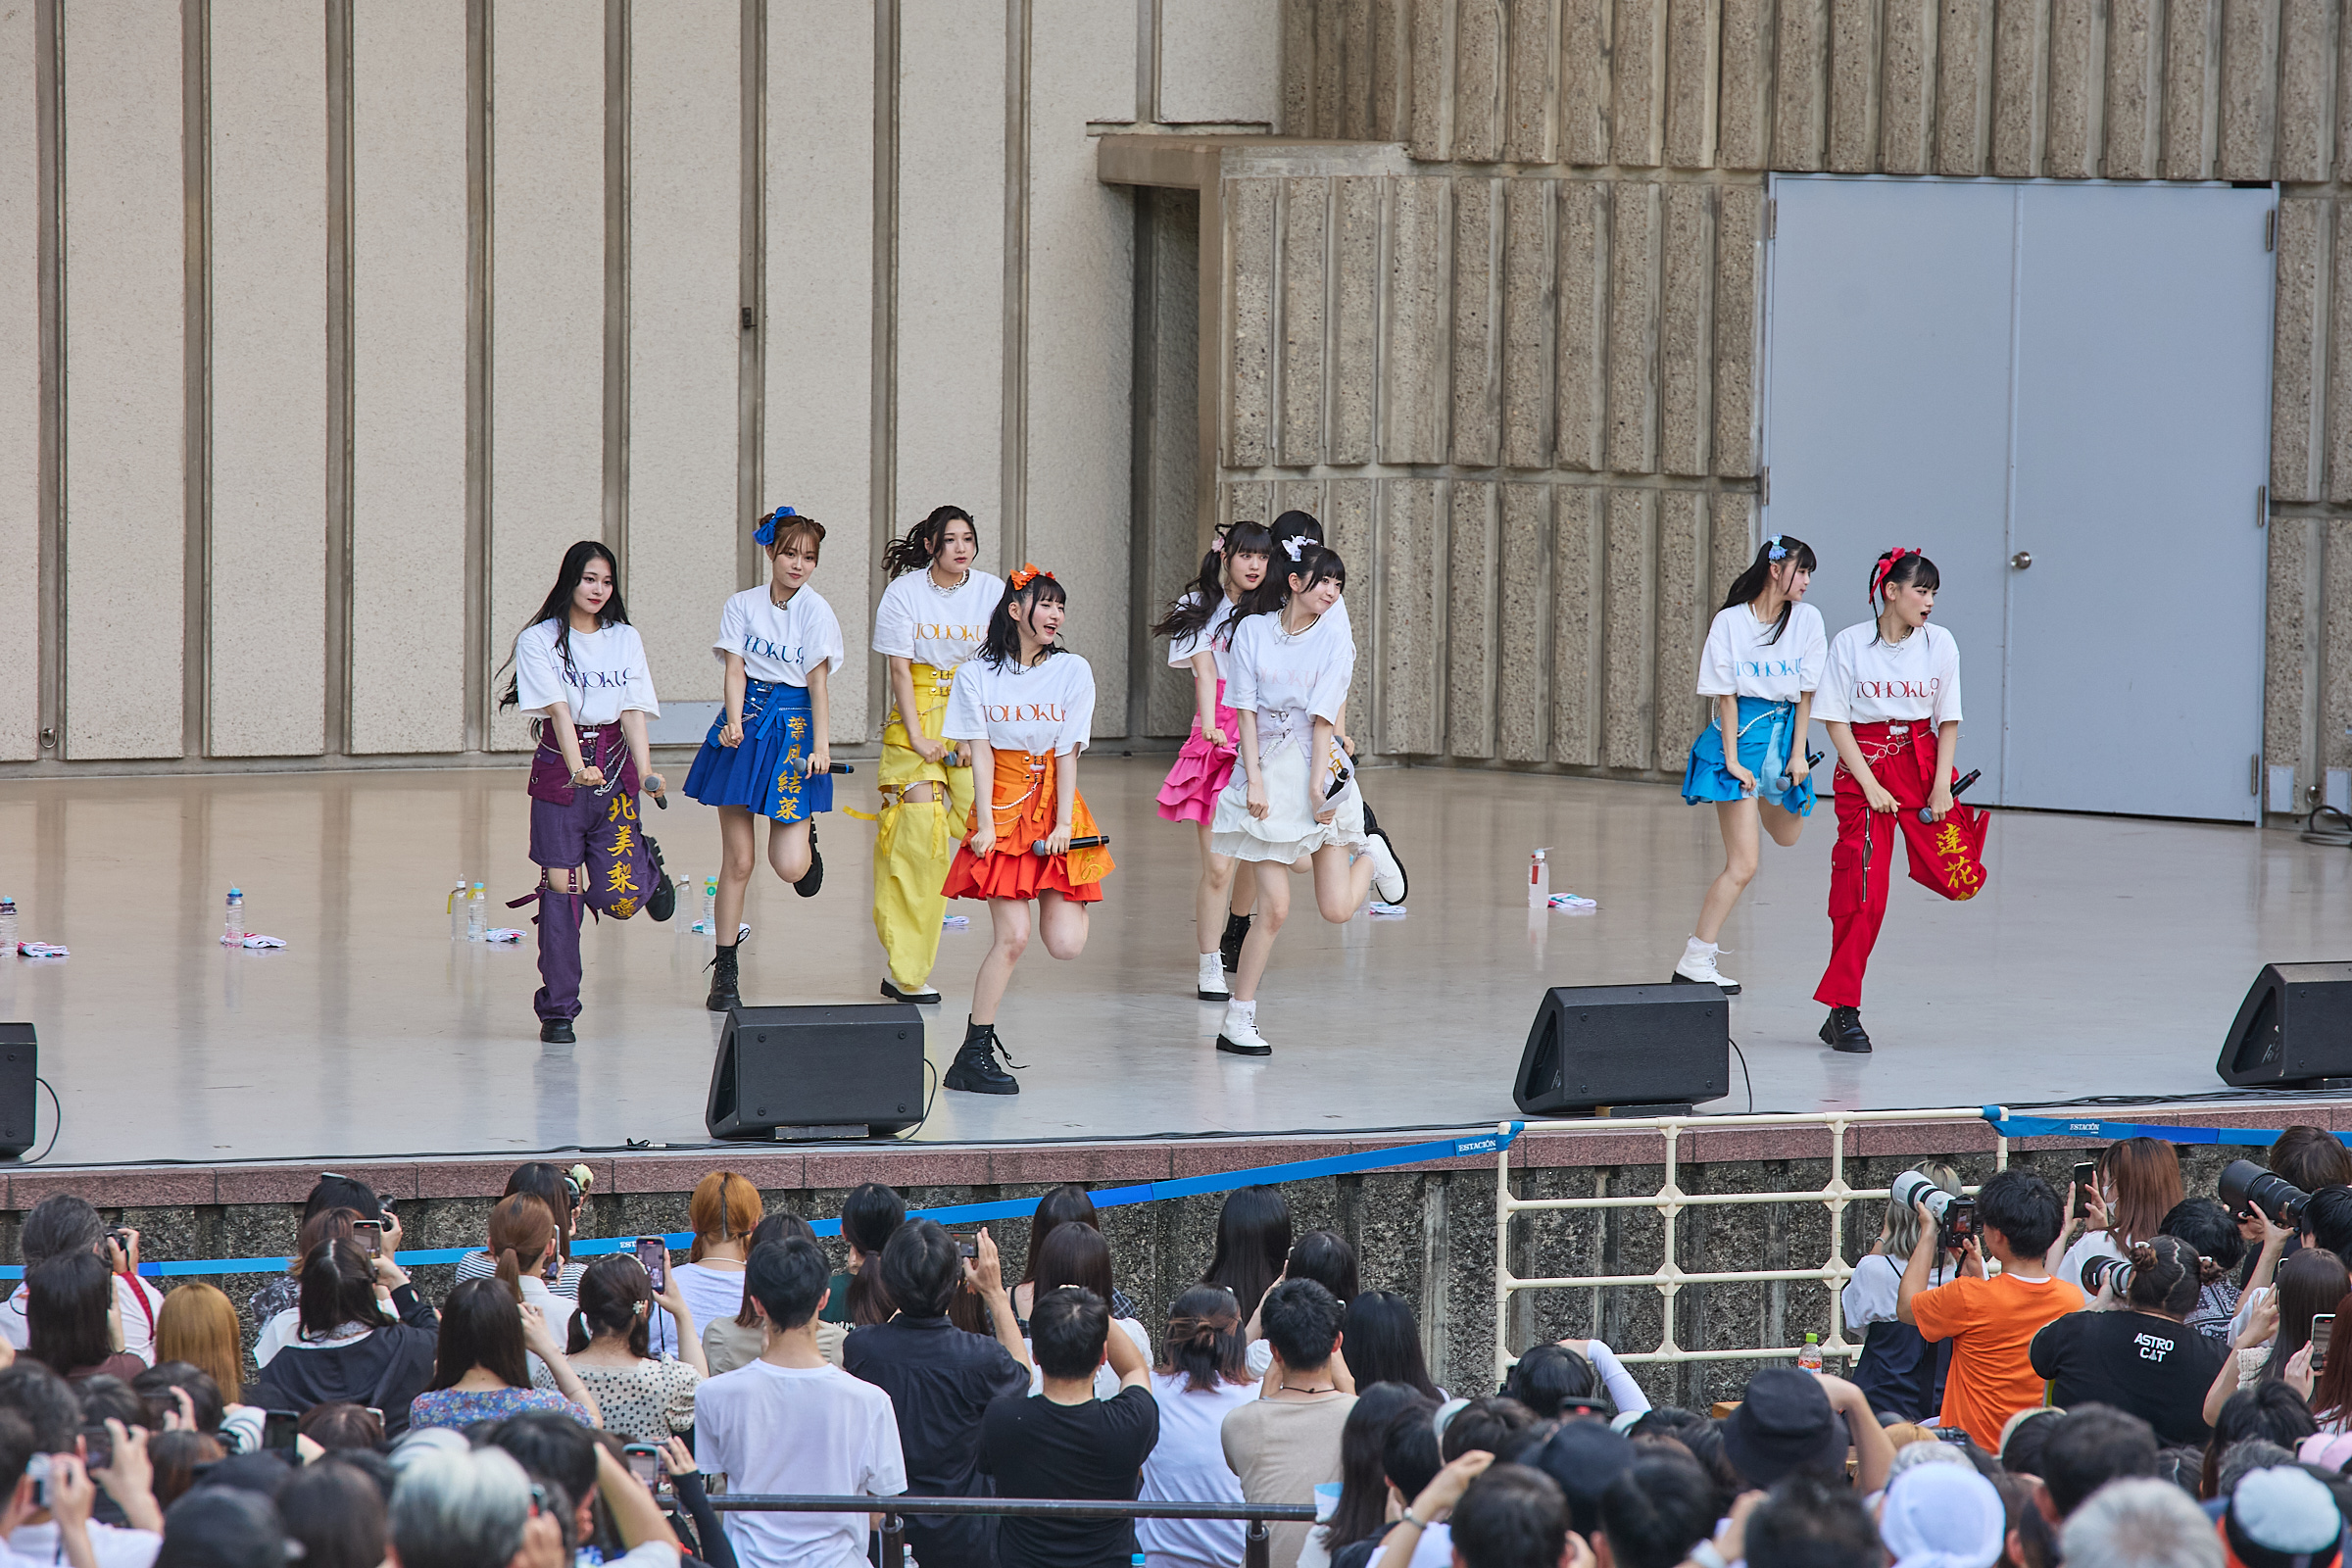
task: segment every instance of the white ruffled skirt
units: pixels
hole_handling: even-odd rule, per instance
[[[1242,860],[1291,862],[1332,844],[1359,851],[1370,843],[1364,828],[1362,802],[1352,775],[1333,802],[1338,813],[1329,823],[1318,823],[1310,807],[1305,750],[1291,740],[1260,760],[1269,809],[1263,820],[1250,815],[1247,767],[1237,762],[1218,800],[1211,827],[1211,853]],[[1315,799],[1327,785],[1328,767],[1319,781]]]

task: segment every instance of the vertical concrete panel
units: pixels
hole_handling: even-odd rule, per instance
[[[1345,135],[1346,110],[1343,83],[1343,49],[1348,0],[1325,0],[1315,6],[1311,28],[1313,111],[1311,116],[1316,134],[1333,137]]]
[[[1548,467],[1552,450],[1550,378],[1556,307],[1552,282],[1553,244],[1549,215],[1557,182],[1522,176],[1502,182],[1505,198],[1504,276],[1501,292],[1503,326],[1501,337],[1502,427],[1500,462],[1515,468]]]
[[[2281,0],[2223,0],[2223,31],[2219,177],[2230,179],[2267,179],[2273,177],[2272,154],[2277,72],[2277,34],[2274,25]]]
[[[1449,132],[1452,122],[1452,0],[1411,0],[1410,27],[1408,151],[1418,161],[1441,161],[1448,156]]]
[[[1977,175],[1984,172],[1991,79],[1992,0],[1942,0],[1938,24],[1936,116],[1936,172],[1948,175]]]
[[[466,7],[464,0],[415,0],[407,5],[354,7],[352,58],[352,347],[351,746],[358,753],[447,753],[465,748],[468,238]],[[501,627],[497,641],[511,645],[514,627]]]
[[[946,501],[963,506],[979,519],[980,565],[1002,566],[1004,322],[1005,23],[1004,8],[946,0],[902,0],[899,34],[898,200],[894,467],[899,530]],[[769,213],[770,247],[786,215]]]
[[[1827,25],[1826,0],[1780,0],[1773,75],[1774,83],[1772,167],[1783,171],[1817,172],[1823,168]]]
[[[1315,7],[1311,0],[1280,0],[1279,9],[1281,79],[1281,116],[1278,132],[1294,136],[1313,136],[1320,132],[1316,122],[1314,26]],[[1265,8],[1271,14],[1278,9],[1271,4]]]
[[[1320,520],[1324,518],[1327,509],[1327,491],[1324,481],[1313,479],[1280,479],[1273,482],[1268,508],[1269,518],[1293,510],[1302,511]],[[1331,537],[1327,528],[1326,539]]]
[[[1770,0],[1721,0],[1721,63],[1717,163],[1728,170],[1754,171],[1766,168],[1770,157],[1768,100],[1771,72],[1772,31]]]
[[[2120,179],[2150,178],[2156,165],[2157,35],[2159,0],[2110,0],[2103,115],[2105,177]]]
[[[1549,515],[1552,488],[1538,484],[1499,485],[1497,677],[1494,699],[1497,755],[1510,761],[1537,762],[1546,760],[1546,721],[1549,696],[1548,628],[1551,590]]]
[[[668,0],[631,10],[627,593],[659,687],[676,701],[720,699],[721,670],[709,652],[720,607],[737,586],[741,255],[741,13],[737,0]],[[766,505],[793,504],[794,473],[769,476]],[[818,519],[859,535],[868,519]]]
[[[1653,472],[1656,461],[1658,186],[1642,183],[1623,183],[1614,189],[1609,275],[1608,402],[1607,466],[1620,473]]]
[[[1693,491],[1666,491],[1658,502],[1656,744],[1654,756],[1666,761],[1683,756],[1696,733],[1701,711],[1694,694],[1698,649],[1705,636],[1709,602],[1704,599],[1709,564],[1704,553],[1702,537],[1705,497]]]
[[[2330,142],[2329,105],[2333,83],[2328,0],[2282,0],[2280,15],[2280,65],[2277,125],[2277,177],[2284,181],[2315,182],[2328,178]]]
[[[1382,267],[1383,180],[1369,177],[1345,177],[1334,180],[1338,229],[1335,268],[1330,462],[1346,465],[1369,463],[1374,456],[1379,366],[1379,324]]]
[[[2352,618],[2342,608],[2352,603],[2352,519],[2330,518],[2325,521],[2322,595],[2327,612],[2322,630],[2321,662],[2322,689],[2320,767],[2343,767],[2352,761]]]
[[[1879,168],[1887,173],[1927,173],[1931,167],[1931,129],[1933,118],[1930,67],[1935,55],[1936,0],[1886,0],[1880,69]]]
[[[1200,563],[1199,411],[1200,192],[1183,189],[1152,189],[1136,192],[1150,220],[1138,224],[1137,242],[1150,248],[1137,272],[1139,324],[1134,345],[1143,362],[1134,384],[1147,405],[1133,458],[1142,467],[1135,489],[1143,504],[1129,524],[1149,531],[1145,572],[1136,589],[1146,600],[1137,615],[1152,618],[1185,590]],[[1136,670],[1133,678],[1147,685],[1147,731],[1152,736],[1180,737],[1187,733],[1194,708],[1190,682],[1164,665]]]
[[[1502,156],[1511,162],[1547,165],[1553,159],[1552,111],[1554,77],[1557,0],[1512,0],[1508,28],[1507,114]]]
[[[185,515],[185,316],[181,11],[167,0],[120,0],[115,5],[68,7],[65,29],[65,338],[68,368],[65,432],[67,756],[73,759],[176,757],[183,754],[183,532]],[[13,298],[32,298],[29,269],[6,292]],[[10,90],[30,97],[29,71]],[[125,573],[136,569],[139,592],[124,592]]]
[[[2334,89],[2333,137],[2335,167],[2340,168],[2352,165],[2352,26],[2343,26],[2339,20],[2336,28],[2336,49]]]
[[[1342,112],[1337,131],[1343,138],[1357,140],[1372,139],[1374,56],[1370,0],[1337,0],[1341,55],[1340,91]]]
[[[1382,712],[1380,752],[1413,755],[1435,754],[1439,749],[1438,707],[1440,574],[1441,481],[1416,478],[1387,482],[1384,539],[1380,682]]]
[[[2214,51],[2219,0],[2166,0],[2162,120],[2162,177],[2173,179],[2203,179],[2208,166],[2207,127],[2208,74]]]
[[[1446,754],[1462,758],[1494,757],[1494,686],[1495,663],[1494,484],[1458,481],[1451,484],[1448,507],[1446,659]]]
[[[1502,181],[1467,176],[1455,184],[1451,371],[1451,461],[1461,466],[1490,466],[1498,461],[1499,354],[1495,337],[1494,266]]]
[[[1666,473],[1696,476],[1707,472],[1707,416],[1711,298],[1715,271],[1709,186],[1697,184],[1674,184],[1663,187],[1663,277],[1660,342],[1660,417],[1659,467]]]
[[[1602,461],[1603,377],[1606,323],[1605,285],[1606,187],[1598,182],[1567,181],[1560,186],[1558,223],[1558,326],[1556,334],[1557,461],[1560,466],[1587,471],[1599,469]]]
[[[2309,761],[2303,757],[2304,721],[2308,692],[2309,593],[2307,587],[2318,519],[2299,517],[2276,517],[2269,531],[2269,578],[2267,598],[2265,703],[2263,741],[2265,767],[2295,766],[2298,786],[2314,781]]]
[[[1390,269],[1386,383],[1386,431],[1382,444],[1382,460],[1393,463],[1435,463],[1444,461],[1448,381],[1450,210],[1451,181],[1444,178],[1403,178],[1396,181],[1395,222]]]
[[[1607,492],[1605,533],[1605,666],[1602,721],[1603,762],[1614,768],[1645,769],[1652,765],[1657,590],[1655,570],[1656,492],[1617,487]]]
[[[1666,29],[1666,86],[1664,155],[1667,166],[1683,169],[1708,168],[1713,155],[1717,83],[1716,51],[1721,20],[1719,0],[1668,0]]]
[[[1562,158],[1572,165],[1597,166],[1610,163],[1610,90],[1611,0],[1561,0],[1560,131]]]
[[[1228,394],[1224,463],[1235,467],[1258,466],[1270,462],[1271,424],[1271,385],[1276,220],[1275,204],[1278,180],[1239,179],[1225,182],[1226,249],[1230,268]]]
[[[2098,107],[2097,0],[2051,0],[2049,54],[2050,58],[2045,172],[2053,178],[2090,178],[2098,174],[2094,118]]]
[[[1134,193],[1095,179],[1096,149],[1086,124],[1132,113],[1136,75],[1134,18],[1089,0],[1034,0],[1031,18],[1026,498],[1028,555],[1073,584],[1066,635],[1091,661],[1097,685],[1096,735],[1127,734],[1130,632],[1134,309]]]
[[[1752,497],[1742,492],[1722,491],[1710,497],[1709,541],[1709,573],[1703,598],[1706,606],[1721,605],[1729,595],[1733,583],[1748,564],[1754,553],[1750,543],[1754,502]]]
[[[1725,477],[1746,477],[1756,470],[1756,389],[1759,332],[1763,193],[1760,187],[1725,185],[1719,199],[1714,298],[1713,471]]]
[[[288,11],[266,0],[212,0],[211,24],[212,378],[211,658],[208,751],[215,756],[314,755],[325,749],[326,192],[325,29],[323,9]]]
[[[1372,0],[1371,39],[1372,50],[1371,118],[1367,132],[1372,139],[1402,141],[1410,137],[1412,124],[1412,66],[1410,47],[1413,34],[1412,0]]]
[[[1252,123],[1273,126],[1280,112],[1283,50],[1282,17],[1279,9],[1263,0],[1157,0],[1159,113],[1165,123]],[[808,0],[812,8],[851,11],[861,29],[870,30],[871,20],[863,8]],[[775,13],[770,12],[770,38],[776,34]]]
[[[2352,343],[2352,268],[2340,264],[2352,250],[2352,207],[2338,203],[2334,208],[2332,252],[2339,264],[2331,270],[2330,343],[2340,347],[2329,359],[2325,498],[2332,504],[2352,503],[2352,354],[2343,353],[2340,346]],[[2330,604],[2352,612],[2352,599],[2331,598]]]
[[[1311,466],[1324,460],[1327,268],[1329,181],[1318,176],[1284,180],[1282,370],[1279,461],[1286,466]]]
[[[2045,23],[2048,0],[1995,0],[1995,72],[1990,172],[2000,176],[2029,177],[2036,173],[2044,101]]]
[[[2274,500],[2295,502],[2315,500],[2318,399],[2317,377],[2321,354],[2319,283],[2321,266],[2323,202],[2290,199],[2279,204],[2274,350],[2271,485]]]
[[[1456,0],[1454,102],[1452,155],[1458,161],[1474,163],[1494,162],[1501,155],[1504,69],[1503,52],[1504,18],[1501,0]]]
[[[1372,480],[1333,480],[1329,486],[1328,511],[1322,514],[1326,524],[1326,538],[1349,565],[1355,598],[1349,616],[1355,647],[1355,662],[1346,712],[1348,730],[1361,747],[1373,744],[1379,725],[1374,704],[1378,616],[1382,602],[1380,557],[1377,541],[1377,508],[1381,484]]]
[[[564,552],[575,541],[601,536],[604,502],[604,333],[606,295],[605,36],[602,25],[584,25],[574,0],[499,0],[490,10],[493,122],[491,155],[489,612],[494,668],[511,654],[511,639],[542,601]],[[530,747],[528,721],[493,707],[489,741],[495,750]]]
[[[1665,55],[1664,0],[1615,0],[1614,34],[1608,68],[1612,78],[1611,148],[1614,163],[1630,167],[1654,168],[1661,162]]]
[[[764,259],[762,468],[770,494],[825,520],[830,534],[813,583],[837,612],[851,657],[830,678],[831,739],[847,742],[866,737],[873,662],[869,658],[873,418],[873,70],[858,68],[873,55],[875,21],[869,8],[821,0],[767,0],[764,200],[767,221]],[[895,532],[948,501],[985,516],[996,497],[957,490],[952,495],[904,494]],[[1123,383],[1088,392],[1124,408]],[[1187,515],[1182,529],[1188,557],[1195,519]],[[826,236],[821,245],[799,242],[809,234]]]
[[[1237,480],[1223,485],[1219,524],[1228,526],[1237,521],[1251,521],[1270,524],[1280,510],[1273,506],[1273,485],[1263,480]]]
[[[1829,95],[1826,168],[1838,172],[1870,172],[1874,167],[1879,91],[1878,71],[1878,0],[1830,0],[1829,28]]]
[[[1592,765],[1598,761],[1595,716],[1599,710],[1598,680],[1602,592],[1601,538],[1598,516],[1601,489],[1579,485],[1554,488],[1550,607],[1550,759],[1566,765]]]
[[[33,7],[20,4],[0,14],[0,79],[17,85],[0,98],[0,277],[11,281],[0,293],[0,557],[16,566],[0,576],[0,659],[20,673],[39,668],[40,359],[39,296],[36,281],[40,206],[37,122],[33,90],[37,50]],[[0,685],[0,760],[29,760],[39,756],[39,682],[21,676]]]

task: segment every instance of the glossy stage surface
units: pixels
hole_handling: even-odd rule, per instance
[[[66,943],[72,957],[0,964],[0,1018],[31,1018],[65,1115],[52,1162],[415,1154],[698,1141],[718,1018],[702,1010],[710,940],[689,931],[717,848],[715,813],[687,802],[646,817],[687,892],[675,921],[592,924],[577,1045],[542,1047],[531,1011],[535,950],[451,942],[444,899],[461,872],[502,901],[532,888],[521,769],[16,782],[0,803],[0,891],[18,899],[24,939]],[[1686,808],[1670,786],[1429,768],[1369,770],[1368,793],[1412,875],[1407,917],[1323,924],[1301,878],[1259,1001],[1270,1059],[1239,1059],[1211,1049],[1222,1007],[1195,1001],[1191,900],[1198,865],[1195,830],[1158,821],[1151,805],[1166,755],[1087,758],[1082,784],[1119,860],[1081,959],[1057,963],[1033,943],[999,1020],[1024,1085],[1017,1099],[939,1094],[920,1139],[972,1141],[1459,1126],[1511,1115],[1510,1079],[1543,987],[1664,980],[1722,858],[1711,808]],[[1760,1110],[1923,1107],[2212,1090],[2218,1046],[2260,961],[2352,957],[2352,855],[2250,828],[2023,813],[1995,816],[1984,894],[1952,906],[1899,876],[1862,1008],[1878,1054],[1838,1056],[1816,1042],[1831,821],[1824,808],[1792,851],[1774,848],[1724,935],[1724,968],[1746,985],[1731,1013]],[[870,824],[838,813],[821,819],[827,884],[804,902],[762,868],[750,902],[742,989],[748,1003],[873,1002],[882,962],[870,919]],[[943,940],[929,1055],[943,1069],[960,1039],[987,911],[958,905],[975,922]],[[1551,846],[1552,887],[1598,899],[1597,911],[1529,918],[1522,880],[1534,846]],[[247,892],[250,927],[286,939],[279,952],[221,948],[222,898],[232,882]],[[837,793],[844,805],[870,802],[870,760]],[[1707,1109],[1747,1108],[1736,1061],[1732,1096]],[[528,911],[493,907],[496,923],[528,927]]]

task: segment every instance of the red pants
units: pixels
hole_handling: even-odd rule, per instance
[[[1852,735],[1879,783],[1894,797],[1901,808],[1891,814],[1871,811],[1859,781],[1839,762],[1834,777],[1838,836],[1833,852],[1828,912],[1833,925],[1831,957],[1814,996],[1829,1006],[1859,1006],[1865,970],[1883,922],[1887,901],[1897,827],[1905,841],[1913,872],[1942,858],[1938,826],[1921,822],[1917,814],[1933,791],[1938,739],[1932,723],[1854,723]]]

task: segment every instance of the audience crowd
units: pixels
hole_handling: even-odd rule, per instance
[[[1500,1391],[1450,1395],[1433,1381],[1409,1301],[1360,1285],[1355,1250],[1332,1231],[1299,1233],[1275,1190],[1232,1194],[1205,1273],[1155,1318],[1121,1286],[1090,1198],[1073,1185],[1041,1200],[1024,1258],[1004,1258],[986,1229],[956,1237],[870,1183],[845,1202],[840,1272],[799,1215],[766,1213],[752,1182],[714,1171],[691,1197],[689,1257],[575,1256],[588,1175],[536,1162],[518,1169],[437,1307],[398,1265],[399,1216],[359,1182],[322,1176],[305,1210],[290,1270],[254,1295],[252,1339],[227,1296],[200,1282],[161,1293],[138,1274],[139,1240],[75,1196],[50,1196],[24,1218],[24,1282],[0,1307],[0,1563],[108,1568],[850,1568],[875,1558],[882,1498],[1007,1498],[1312,1505],[1315,1518],[1271,1527],[1271,1568],[2340,1568],[2352,1498],[2352,1347],[2330,1355],[2335,1316],[2352,1305],[2352,1157],[2332,1133],[2295,1128],[2273,1150],[2272,1171],[2298,1192],[2243,1207],[2186,1194],[2173,1147],[2145,1138],[2115,1144],[2066,1192],[2023,1168],[1996,1172],[1967,1203],[1957,1171],[1927,1161],[1840,1293],[1844,1325],[1861,1339],[1849,1376],[1776,1364],[1708,1412],[1652,1406],[1605,1343],[1575,1338],[1529,1348]],[[1241,1568],[1250,1528],[1240,1520],[927,1513],[903,1504],[906,1553],[923,1568]],[[716,1508],[726,1493],[840,1498],[840,1513]]]

